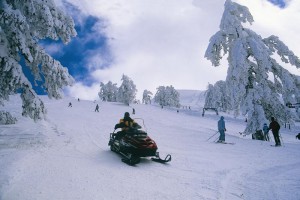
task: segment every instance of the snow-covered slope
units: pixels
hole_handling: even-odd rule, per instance
[[[151,105],[133,105],[129,107],[118,103],[105,103],[87,101],[79,101],[68,98],[56,101],[44,98],[48,111],[47,120],[36,123],[20,116],[20,98],[13,97],[7,108],[19,119],[18,123],[14,125],[0,125],[0,200],[69,200],[78,199],[82,200],[101,199],[167,199],[212,200],[219,199],[226,200],[245,199],[249,200],[266,199],[278,200],[285,199],[294,200],[299,199],[300,193],[299,187],[300,181],[299,141],[295,139],[295,134],[299,132],[300,127],[294,127],[290,130],[282,128],[283,147],[271,147],[272,142],[255,141],[239,135],[245,125],[243,119],[235,119],[225,115],[227,130],[226,141],[235,143],[235,145],[213,143],[217,136],[208,141],[209,137],[216,133],[216,124],[219,117],[212,113],[201,116],[201,112],[194,110],[187,110],[178,113],[174,110]],[[132,167],[121,162],[120,156],[110,151],[108,145],[109,134],[114,126],[126,111],[132,112],[132,107],[137,111],[133,118],[143,118],[149,135],[157,142],[161,156],[172,153],[172,161],[164,165],[145,158],[137,165]],[[94,112],[96,103],[100,104],[100,113]],[[72,108],[68,107],[69,101],[73,104]]]
[[[205,101],[205,97],[204,95],[205,91],[193,90],[176,90],[179,92],[180,96],[180,103],[182,106],[186,106],[191,108],[193,110],[198,110],[202,107],[203,107]]]

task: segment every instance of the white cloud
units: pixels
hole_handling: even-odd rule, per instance
[[[95,100],[99,99],[98,94],[100,85],[96,83],[90,86],[86,86],[81,83],[77,82],[79,83],[75,83],[72,87],[65,88],[67,89],[67,95],[70,96],[77,98],[88,100]]]
[[[92,75],[98,81],[106,82],[110,80],[119,84],[122,74],[126,74],[134,81],[139,91],[139,98],[144,89],[148,89],[155,93],[157,87],[161,85],[172,85],[177,89],[196,89],[205,90],[208,82],[213,83],[221,79],[225,80],[227,68],[226,66],[212,67],[211,63],[204,58],[204,54],[209,42],[209,38],[218,30],[224,7],[225,0],[213,0],[209,1],[197,0],[190,1],[186,0],[166,0],[162,1],[156,0],[130,0],[126,1],[118,0],[99,0],[95,1],[81,0],[68,0],[86,13],[107,19],[108,25],[104,31],[111,40],[109,44],[115,60],[110,68],[101,70],[95,70]],[[300,53],[296,45],[300,43],[298,35],[300,31],[296,23],[300,20],[299,7],[299,2],[291,1],[286,9],[282,10],[266,1],[258,0],[236,0],[235,2],[239,3],[248,7],[253,16],[255,21],[251,29],[264,37],[272,35],[276,35],[290,47],[296,55],[300,55]],[[93,57],[92,62],[97,64],[97,57]],[[103,59],[99,57],[99,64]]]

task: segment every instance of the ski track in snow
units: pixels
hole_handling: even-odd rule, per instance
[[[299,185],[300,181],[299,142],[295,140],[291,131],[283,129],[282,134],[285,146],[278,148],[270,147],[270,142],[254,141],[246,137],[242,137],[237,133],[242,131],[245,125],[242,119],[234,119],[228,115],[224,115],[228,131],[226,135],[226,140],[236,145],[217,144],[213,142],[219,134],[207,141],[209,137],[216,133],[216,124],[219,117],[209,113],[202,117],[201,112],[185,110],[179,113],[171,109],[148,105],[134,105],[137,114],[132,118],[143,118],[146,125],[149,136],[155,140],[158,145],[162,158],[170,152],[173,160],[167,164],[156,163],[147,158],[143,158],[139,164],[132,167],[121,162],[121,157],[110,150],[108,145],[109,135],[113,130],[114,126],[127,110],[131,113],[131,108],[118,103],[99,103],[100,109],[99,113],[94,112],[95,103],[88,101],[78,102],[72,99],[66,99],[57,101],[45,100],[48,111],[47,120],[35,123],[28,119],[19,117],[16,125],[0,126],[0,200],[40,200],[81,199],[167,199],[234,200],[244,199],[248,200],[265,199],[279,200],[283,199],[296,200],[300,195]],[[19,99],[14,97],[9,109],[14,113],[20,116]],[[72,109],[67,107],[69,100],[73,105]]]

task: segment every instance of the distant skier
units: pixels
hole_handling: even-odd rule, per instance
[[[281,144],[279,136],[279,132],[280,126],[278,122],[274,120],[276,119],[273,117],[271,117],[271,123],[269,125],[269,130],[273,130],[272,131],[274,138],[275,142],[275,146],[281,146]]]
[[[220,134],[218,142],[222,142],[221,143],[225,142],[225,131],[226,131],[224,118],[225,117],[221,116],[219,121],[218,122],[218,130]]]
[[[68,107],[72,107],[72,103],[70,101]]]
[[[264,137],[265,141],[269,141],[269,128],[267,124],[265,122],[263,126]]]
[[[95,112],[99,112],[99,105],[97,103],[95,110]]]
[[[133,107],[132,114],[135,114],[135,109]]]

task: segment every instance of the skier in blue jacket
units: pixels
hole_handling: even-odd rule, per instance
[[[265,122],[263,126],[264,137],[265,141],[269,141],[269,137],[268,132],[269,134],[269,128],[267,124]]]
[[[226,131],[224,118],[225,117],[221,116],[219,121],[218,122],[218,130],[220,134],[220,136],[218,142],[225,142],[225,131]]]

